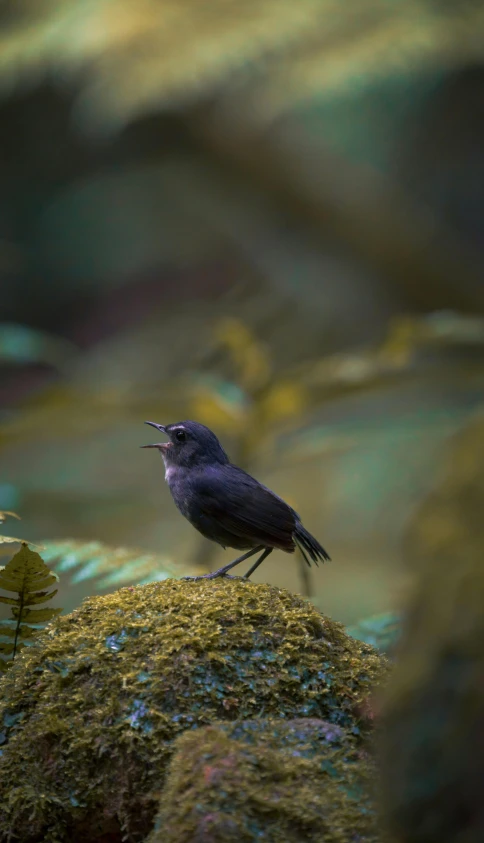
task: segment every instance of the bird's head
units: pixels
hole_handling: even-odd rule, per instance
[[[168,436],[169,442],[140,446],[144,448],[155,448],[159,450],[167,467],[177,467],[192,468],[199,465],[222,464],[227,464],[229,459],[216,436],[210,429],[199,423],[192,421],[184,421],[167,425],[163,425],[148,421],[145,423],[155,428]]]

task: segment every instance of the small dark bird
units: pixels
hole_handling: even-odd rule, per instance
[[[248,551],[227,565],[214,572],[192,579],[220,577],[243,561],[261,551],[260,556],[245,575],[247,580],[274,548],[293,553],[298,546],[308,565],[319,560],[330,560],[329,555],[313,536],[303,527],[299,515],[279,497],[243,470],[232,464],[214,433],[205,426],[193,421],[185,421],[164,426],[150,421],[146,422],[169,437],[170,442],[141,446],[159,449],[165,465],[165,477],[177,508],[203,536],[221,545]]]

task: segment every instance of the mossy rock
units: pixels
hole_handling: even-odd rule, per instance
[[[184,730],[235,719],[317,717],[359,734],[358,706],[387,671],[387,661],[369,646],[346,635],[342,626],[324,617],[308,602],[284,590],[234,579],[192,582],[172,580],[123,589],[113,594],[88,599],[73,614],[57,619],[32,647],[23,651],[1,683],[0,725],[3,743],[0,761],[0,841],[9,841],[14,834],[25,843],[62,841],[94,843],[110,832],[110,840],[142,841],[151,830],[174,740]]]
[[[371,762],[348,731],[321,720],[308,718],[289,721],[273,720],[247,721],[235,724],[219,724],[201,729],[198,733],[188,732],[177,739],[161,800],[161,809],[147,843],[255,843],[262,840],[266,843],[371,843],[379,839],[372,791],[375,775]]]

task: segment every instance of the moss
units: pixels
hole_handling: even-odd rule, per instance
[[[476,843],[484,840],[484,816],[482,797],[484,778],[484,460],[484,422],[481,418],[458,437],[443,467],[441,482],[416,512],[407,537],[407,549],[418,570],[415,586],[409,602],[396,668],[390,683],[383,711],[382,732],[383,797],[390,830],[401,843]]]
[[[374,776],[371,764],[348,731],[321,720],[309,718],[289,721],[271,720],[251,721],[207,727],[196,734],[189,732],[177,739],[161,800],[161,809],[147,843],[253,843],[262,839],[267,843],[342,843],[374,841],[378,840],[374,806],[370,797]]]
[[[184,730],[206,725],[218,720],[266,718],[320,717],[359,734],[358,704],[387,670],[386,660],[370,647],[347,636],[342,626],[324,617],[308,602],[281,589],[236,580],[191,582],[168,580],[86,600],[78,610],[57,620],[32,648],[23,651],[1,685],[0,726],[3,730],[0,764],[0,794],[3,810],[0,819],[0,841],[15,833],[24,843],[60,841],[96,841],[116,827],[126,841],[141,841],[151,829],[174,739]]]

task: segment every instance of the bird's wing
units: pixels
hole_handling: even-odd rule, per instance
[[[290,551],[295,549],[293,534],[296,523],[295,515],[292,509],[280,498],[241,469],[231,465],[219,466],[213,471],[204,470],[194,477],[196,498],[204,517],[209,519],[223,530],[243,539],[247,538],[258,544]]]

